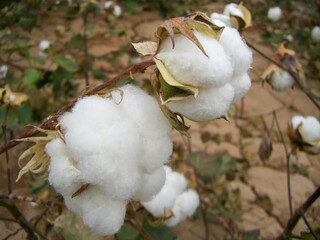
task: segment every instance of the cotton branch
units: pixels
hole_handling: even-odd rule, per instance
[[[137,64],[120,74],[106,82],[103,83],[92,89],[87,91],[84,95],[84,96],[89,95],[93,95],[114,83],[131,75],[132,74],[142,72],[147,68],[155,64],[153,60],[151,59]],[[63,107],[57,112],[49,116],[43,123],[38,126],[39,128],[48,129],[52,129],[54,126],[53,122],[61,115],[68,110],[73,107],[78,100],[78,99],[79,98],[75,99],[71,102]],[[39,131],[35,128],[33,128],[23,134],[16,139],[13,140],[0,148],[0,154],[12,148],[21,143],[22,142],[17,140],[29,137],[30,137],[38,133]]]

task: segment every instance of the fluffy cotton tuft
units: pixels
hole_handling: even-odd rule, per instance
[[[45,51],[46,50],[50,47],[51,43],[47,40],[41,40],[39,44],[39,48],[41,51]]]
[[[149,211],[153,216],[158,217],[163,217],[167,215],[170,210],[174,216],[169,219],[165,221],[165,225],[169,226],[173,226],[184,220],[189,216],[191,216],[199,205],[199,197],[196,191],[192,190],[193,189],[186,190],[187,185],[187,181],[185,177],[181,174],[173,171],[168,167],[166,165],[166,180],[165,184],[161,190],[152,200],[147,202],[143,202],[143,205],[147,211]]]
[[[294,80],[291,76],[287,71],[274,71],[274,72],[272,75],[271,80],[270,82],[274,90],[279,91],[286,91],[292,88],[293,84],[294,84]]]
[[[47,144],[46,151],[51,159],[48,178],[51,185],[64,196],[67,206],[77,214],[81,216],[84,222],[91,230],[100,235],[110,235],[116,233],[122,225],[125,212],[126,203],[132,198],[139,201],[151,199],[162,187],[165,181],[165,172],[163,165],[171,154],[172,150],[172,143],[168,135],[171,127],[158,107],[156,100],[137,87],[128,85],[114,91],[107,99],[97,96],[84,97],[77,102],[72,111],[61,116],[59,121],[64,137],[64,142],[60,139],[56,139]],[[77,196],[73,198],[70,197],[85,184],[90,186]]]
[[[113,14],[117,17],[121,16],[122,12],[121,7],[119,5],[115,5],[114,8]]]
[[[113,1],[106,1],[104,4],[104,9],[108,9],[113,5]]]
[[[251,82],[247,72],[252,62],[252,54],[236,29],[225,27],[222,33],[219,41],[212,38],[203,33],[196,31],[194,33],[209,57],[206,57],[196,45],[184,36],[180,34],[175,34],[175,48],[172,49],[172,43],[170,38],[165,39],[162,43],[159,52],[155,57],[162,61],[175,80],[185,85],[190,85],[199,88],[199,94],[196,99],[192,96],[182,100],[177,100],[167,103],[168,108],[173,111],[181,114],[194,121],[207,121],[221,117],[226,114],[232,102],[238,100],[245,95],[251,86]]]
[[[294,116],[291,120],[291,125],[296,131],[299,127],[299,132],[301,135],[303,141],[308,143],[312,143],[315,144],[313,148],[316,149],[320,149],[320,123],[315,117],[311,116],[304,117],[302,116]]]
[[[312,29],[311,36],[313,40],[313,41],[318,42],[320,42],[320,27],[318,26],[316,26]]]
[[[268,11],[267,17],[272,21],[276,22],[276,21],[280,20],[282,12],[281,8],[279,7],[272,7],[274,8],[270,8]]]
[[[4,79],[6,76],[8,69],[9,68],[5,65],[2,65],[0,68],[0,79]]]
[[[223,14],[215,13],[215,12],[211,14],[210,17],[214,23],[220,27],[226,27],[224,26],[232,27],[232,24],[229,16]]]
[[[242,18],[244,18],[244,16],[240,9],[238,8],[238,4],[232,3],[228,4],[225,7],[223,14],[227,16],[231,16],[229,15],[236,16]]]

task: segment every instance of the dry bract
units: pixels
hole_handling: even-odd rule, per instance
[[[24,94],[25,93],[13,92],[8,84],[4,88],[0,88],[0,102],[2,107],[5,108],[10,107],[14,108],[18,108],[21,107],[22,103],[26,102],[29,98],[28,95]]]

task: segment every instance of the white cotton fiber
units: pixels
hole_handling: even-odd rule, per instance
[[[244,18],[244,16],[240,9],[238,8],[238,4],[232,3],[225,5],[224,13],[222,14],[229,16],[229,15],[236,16],[242,18]]]
[[[311,36],[313,40],[313,41],[318,42],[320,42],[320,27],[318,26],[316,26],[312,29]]]
[[[75,162],[66,151],[65,145],[61,139],[57,138],[48,143],[45,148],[47,154],[51,157],[50,162],[48,180],[51,185],[60,193],[66,195],[64,194],[70,195],[77,191],[81,186],[81,172],[77,168]]]
[[[268,14],[267,15],[268,19],[270,19],[270,20],[275,22],[276,21],[280,20],[281,16],[282,13],[281,8],[280,8],[276,6],[277,7],[273,7],[268,10]]]
[[[234,88],[234,92],[235,92],[233,101],[237,101],[241,99],[248,91],[250,88],[251,84],[251,80],[248,74],[246,73],[240,76],[234,76],[231,82],[232,87]]]
[[[231,58],[231,61],[233,65],[234,70],[233,72],[233,76],[239,76],[245,74],[248,70],[249,68],[252,63],[252,53],[236,29],[229,27],[225,27],[225,28],[222,33],[219,41],[227,53]]]
[[[295,116],[291,119],[291,123],[293,128],[296,129],[298,128],[300,124],[304,122],[304,117],[299,115],[300,116]]]
[[[100,187],[94,186],[90,186],[86,190],[76,197],[72,198],[69,196],[64,196],[67,207],[81,217],[85,225],[91,229],[95,234],[103,236],[112,235],[118,232],[123,223],[126,210],[126,202],[120,201],[116,201],[109,199],[108,195],[103,192]]]
[[[274,71],[272,75],[271,80],[270,82],[274,90],[279,91],[285,91],[291,89],[294,83],[294,80],[291,76],[287,71]]]
[[[157,59],[162,60],[166,67],[174,78],[181,83],[199,87],[215,86],[216,87],[222,86],[231,79],[233,69],[232,67],[231,60],[217,40],[211,38],[204,34],[197,31],[194,31],[195,36],[197,37],[209,57],[205,56],[203,52],[190,40],[181,34],[175,34],[175,47],[172,49],[172,43],[170,38],[165,39],[162,44],[159,52],[156,56]]]
[[[320,124],[318,120],[315,117],[311,116],[310,116],[305,117],[305,118],[301,128],[301,133],[304,140],[308,142],[314,142],[320,140]]]
[[[45,51],[46,50],[50,47],[51,43],[47,40],[41,40],[39,44],[39,48],[41,51]]]
[[[6,76],[8,69],[9,68],[5,65],[2,65],[0,68],[0,79],[4,79]]]
[[[230,20],[230,17],[226,15],[217,13],[216,14],[215,12],[211,14],[210,17],[214,23],[220,27],[226,27],[224,26],[232,27],[232,24]]]
[[[152,200],[152,197],[156,195],[161,189],[164,185],[166,178],[166,174],[164,168],[165,167],[161,167],[155,171],[151,174],[143,174],[141,184],[138,190],[135,194],[133,198],[135,200],[144,201],[148,201]]]
[[[178,112],[190,119],[197,121],[207,121],[224,116],[228,110],[233,100],[234,96],[234,88],[228,82],[225,86],[218,88],[206,88],[200,89],[199,94],[196,99],[192,96],[190,96],[186,99],[178,101],[172,101],[167,104],[168,108],[174,112]]]

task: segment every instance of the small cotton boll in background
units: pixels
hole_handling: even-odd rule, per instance
[[[301,128],[301,134],[303,138],[304,141],[310,142],[314,142],[320,140],[320,123],[315,117],[311,116],[310,116],[305,117],[305,118]]]
[[[239,75],[238,76],[245,74],[248,70],[250,66],[252,63],[252,53],[248,46],[247,46],[239,33],[236,29],[229,27],[225,27],[220,37],[219,43],[222,45],[226,53],[231,57],[231,61],[233,66],[233,76]]]
[[[316,26],[312,29],[311,36],[313,40],[313,41],[318,42],[320,42],[320,27],[318,26]]]
[[[274,71],[272,75],[271,80],[270,82],[274,90],[279,91],[286,91],[292,88],[293,85],[295,81],[287,71]]]
[[[50,47],[51,43],[47,40],[41,40],[39,44],[39,49],[42,51],[46,50]]]
[[[194,33],[203,47],[209,58],[203,54],[203,53],[191,40],[180,34],[175,34],[175,48],[172,48],[172,42],[170,38],[166,38],[162,43],[159,52],[156,56],[157,59],[161,60],[174,78],[180,83],[198,87],[213,86],[219,87],[230,81],[233,70],[230,57],[225,52],[220,43],[216,40],[204,34],[194,30]]]
[[[247,93],[251,86],[251,80],[248,74],[246,72],[244,75],[238,76],[233,77],[231,84],[234,89],[234,93],[235,92],[233,101],[237,101],[239,100]]]
[[[200,89],[199,94],[196,99],[192,95],[183,100],[169,102],[167,105],[170,110],[174,112],[178,112],[186,117],[195,121],[207,121],[224,116],[228,110],[234,98],[234,89],[231,84],[228,83],[222,87],[218,88],[206,88]]]
[[[287,35],[286,38],[289,42],[293,42],[294,40],[292,35],[290,34],[291,35]]]
[[[115,5],[114,8],[113,14],[117,17],[120,17],[122,13],[121,7],[119,5]]]
[[[101,188],[96,186],[90,186],[79,195],[73,198],[70,196],[64,196],[65,202],[68,208],[82,218],[85,225],[90,228],[91,231],[98,235],[103,236],[109,236],[117,233],[123,224],[126,210],[126,202],[122,201],[115,201],[110,199],[107,194],[105,194]]]
[[[272,21],[276,22],[276,21],[280,20],[282,12],[281,8],[277,7],[272,7],[274,8],[270,8],[268,11],[268,15],[267,13],[268,19],[270,19]]]
[[[113,5],[113,1],[107,1],[106,3],[105,1],[104,8],[104,9],[108,9]]]
[[[0,79],[4,79],[5,78],[7,74],[8,68],[6,65],[2,65],[0,68]]]
[[[238,4],[232,3],[228,4],[225,7],[223,14],[227,16],[231,16],[229,15],[236,16],[242,18],[244,18],[244,16],[240,9],[238,8]]]
[[[232,27],[232,24],[230,20],[230,17],[223,14],[215,13],[215,12],[211,14],[210,17],[214,23],[220,27],[227,26]]]

